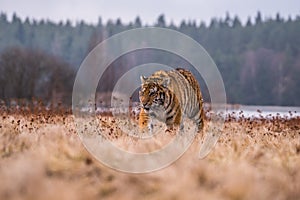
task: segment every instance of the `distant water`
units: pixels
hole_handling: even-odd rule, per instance
[[[300,117],[300,107],[275,106],[267,106],[233,105],[225,105],[226,108],[219,111],[218,113],[225,117],[229,117],[238,119],[241,118],[267,118],[271,119],[275,117],[282,118],[289,118],[287,119],[293,118]],[[126,113],[130,110],[127,108],[113,108],[101,107],[97,107],[96,112],[98,113],[109,112]],[[139,103],[134,103],[131,110],[135,112],[135,114],[139,113],[138,104]],[[91,108],[83,108],[82,111],[87,112],[91,112]],[[210,107],[208,106],[206,105],[206,107]],[[209,116],[209,111],[208,114]]]
[[[300,117],[300,107],[295,107],[275,106],[254,106],[244,105],[232,106],[228,105],[226,109],[226,116],[230,116],[236,118],[264,118],[270,118],[270,119],[274,117],[282,118],[286,118],[290,119],[291,118]]]

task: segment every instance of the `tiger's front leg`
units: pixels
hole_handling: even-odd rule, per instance
[[[149,114],[146,112],[145,112],[144,108],[141,108],[141,110],[139,116],[139,128],[140,132],[146,131],[148,128],[148,132],[149,131],[151,135],[153,131],[153,127],[152,120],[150,118]]]
[[[168,116],[166,119],[166,124],[167,128],[165,132],[172,132],[176,131],[175,132],[179,129],[181,130],[182,126],[183,128],[182,119],[182,114],[180,109],[178,109],[176,113],[172,116]]]

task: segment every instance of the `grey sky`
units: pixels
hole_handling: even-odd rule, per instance
[[[134,20],[137,15],[141,17],[143,24],[153,24],[157,19],[160,14],[165,13],[167,23],[171,21],[177,24],[183,19],[188,20],[195,20],[199,23],[201,21],[209,22],[212,17],[224,17],[226,12],[230,12],[231,16],[238,15],[244,23],[248,16],[254,17],[259,9],[263,15],[263,18],[272,17],[278,12],[284,17],[300,15],[300,0],[294,0],[212,0],[138,0],[81,0],[54,0],[50,1],[32,0],[0,0],[0,12],[5,12],[10,18],[15,11],[23,20],[27,16],[31,19],[49,19],[56,22],[63,20],[69,19],[73,22],[83,20],[89,23],[96,23],[100,15],[104,23],[109,19],[115,20],[119,17],[126,23]]]

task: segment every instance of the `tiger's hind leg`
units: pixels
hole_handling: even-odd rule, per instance
[[[201,132],[203,130],[204,126],[204,112],[202,108],[196,116],[195,116],[194,120],[197,126],[197,132]]]
[[[198,126],[197,131],[200,132],[202,131],[204,126],[203,119],[200,119],[196,121],[197,126],[197,128]]]

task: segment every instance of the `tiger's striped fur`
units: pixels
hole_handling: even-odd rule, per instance
[[[157,71],[148,78],[142,76],[141,79],[142,84],[139,94],[141,109],[139,117],[139,125],[141,129],[148,127],[151,131],[152,127],[151,118],[155,117],[157,119],[166,123],[168,130],[172,130],[174,126],[177,127],[183,128],[183,115],[195,121],[198,127],[198,131],[201,131],[204,125],[204,120],[203,101],[199,85],[197,81],[191,72],[181,68],[178,69],[169,71],[162,71],[164,70]]]

